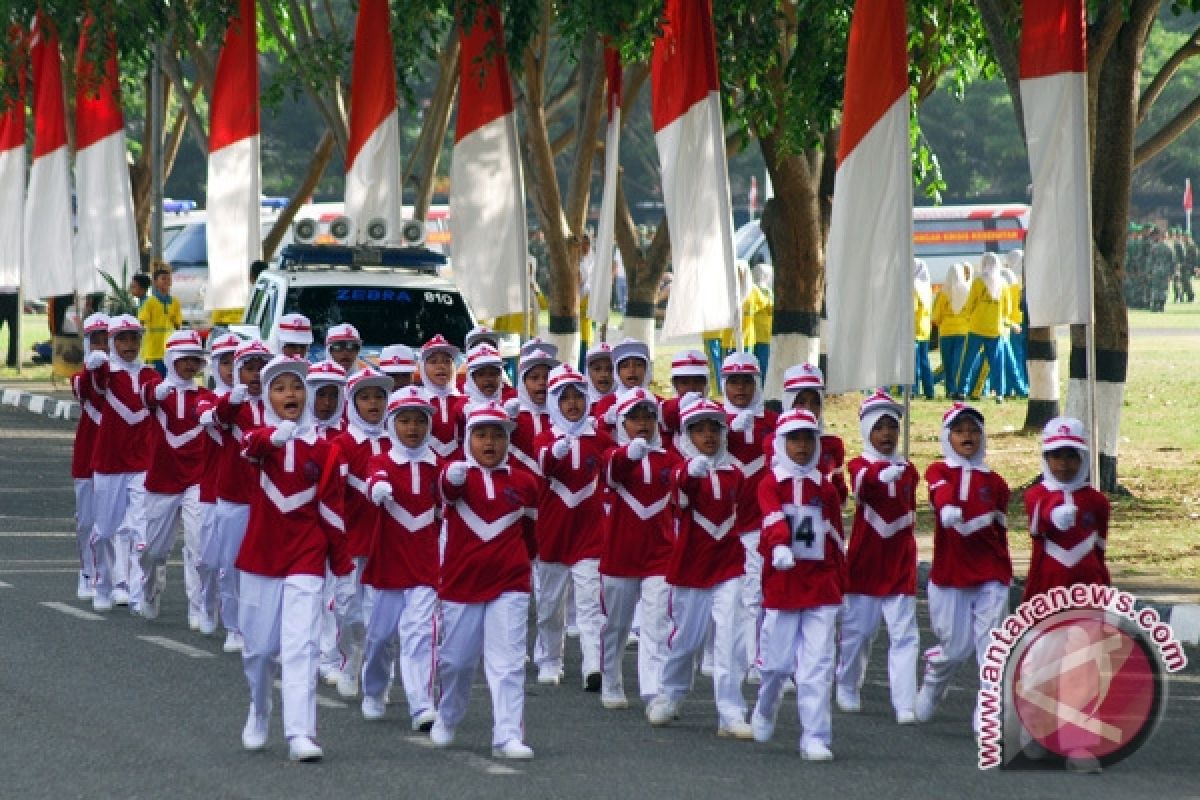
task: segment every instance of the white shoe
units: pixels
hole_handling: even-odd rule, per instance
[[[784,681],[782,690],[783,694],[794,694],[797,690],[796,683],[794,677],[790,676]]]
[[[662,726],[670,724],[675,718],[676,712],[676,704],[665,695],[659,694],[646,707],[646,717],[650,724],[656,726]]]
[[[709,677],[713,676],[715,669],[714,661],[705,657],[702,661],[700,670],[702,675]]]
[[[898,711],[896,717],[897,724],[904,726],[914,725],[918,722],[917,717],[915,712],[911,710]]]
[[[631,631],[626,641],[625,646],[627,648],[634,648],[639,646],[640,636],[639,632],[635,631]]]
[[[815,742],[801,748],[801,755],[802,759],[808,761],[827,762],[833,760],[833,754],[831,750],[823,744]]]
[[[357,672],[352,672],[344,671],[340,673],[336,686],[338,694],[343,698],[348,699],[353,699],[358,695],[359,689],[359,677]]]
[[[751,725],[740,719],[729,719],[721,722],[718,727],[718,736],[740,739],[749,739],[753,738],[753,730]]]
[[[95,590],[90,581],[89,577],[81,573],[78,578],[77,589],[77,599],[92,599],[95,595]]]
[[[922,685],[917,694],[916,701],[915,714],[916,720],[923,723],[930,721],[934,716],[939,699],[936,696],[933,690],[929,689],[927,685]]]
[[[572,638],[580,638],[580,628],[576,625],[566,626],[565,632],[566,636]]]
[[[560,668],[545,666],[547,667],[540,667],[538,673],[537,682],[539,685],[556,686],[560,684],[562,677],[562,672]]]
[[[312,739],[306,736],[297,736],[289,739],[289,758],[291,761],[304,762],[311,762],[320,760],[323,756],[323,752],[319,745]]]
[[[265,749],[269,733],[269,716],[259,716],[251,705],[242,733],[242,743],[245,750],[256,751]]]
[[[188,618],[189,631],[198,632],[200,628],[200,615],[193,613],[189,613]]]
[[[430,730],[430,738],[431,742],[435,747],[442,748],[447,747],[453,743],[455,735],[454,731],[444,726],[440,718],[436,718]]]
[[[601,701],[603,708],[611,710],[619,710],[629,708],[629,702],[622,688],[614,691],[608,691],[602,690],[601,695]]]
[[[331,687],[336,687],[339,681],[342,672],[336,667],[328,665],[323,665],[319,667],[319,675],[322,682]]]
[[[161,594],[161,586],[152,589],[149,595],[145,597],[139,602],[130,604],[131,612],[138,614],[148,620],[153,620],[158,618],[160,612]]]
[[[534,751],[524,743],[517,739],[512,739],[501,746],[492,748],[492,757],[499,758],[517,760],[528,760],[534,758]]]
[[[761,671],[756,667],[751,666],[747,672],[745,679],[745,683],[749,685],[761,685],[762,681]]]
[[[750,724],[753,739],[758,742],[763,743],[769,742],[773,738],[776,722],[775,718],[769,718],[759,713],[757,706],[751,715]]]
[[[386,712],[386,703],[383,698],[364,695],[361,707],[361,712],[364,719],[371,721],[383,719]]]
[[[241,634],[233,631],[229,631],[222,648],[225,653],[233,653],[242,652],[244,645],[244,641]]]
[[[103,612],[107,612],[112,610],[114,606],[114,602],[112,596],[97,592],[92,599],[92,606],[94,611]]]
[[[114,588],[112,591],[111,598],[114,605],[119,606],[128,606],[130,602],[130,595],[127,589],[121,588]]]
[[[430,732],[437,719],[437,714],[435,710],[431,709],[427,709],[414,717],[411,724],[412,730],[416,732]]]
[[[216,620],[212,617],[206,614],[202,614],[199,618],[196,630],[204,636],[211,636],[215,632],[216,626]]]
[[[836,703],[839,710],[845,713],[857,713],[861,712],[861,699],[858,692],[848,690],[838,687],[835,692],[836,698]]]

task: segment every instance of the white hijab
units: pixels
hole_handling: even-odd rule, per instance
[[[970,280],[968,272],[969,266],[963,263],[955,263],[948,273],[946,287],[950,301],[951,310],[953,314],[960,314],[965,306],[970,290]]]
[[[990,470],[986,463],[986,430],[983,416],[977,409],[966,406],[952,414],[948,414],[944,419],[939,434],[940,447],[944,460],[948,465],[962,470],[962,478],[959,489],[959,502],[966,502],[969,498],[972,470],[987,474]],[[950,430],[954,421],[965,415],[972,417],[980,428],[980,444],[975,454],[968,460],[955,452],[949,440]]]
[[[929,270],[925,261],[921,259],[914,259],[913,274],[914,288],[926,309],[931,309],[933,300],[932,288]]]
[[[995,253],[984,253],[981,262],[981,271],[980,278],[983,282],[992,300],[996,301],[1000,300],[1005,284],[1000,268],[1000,262]]]

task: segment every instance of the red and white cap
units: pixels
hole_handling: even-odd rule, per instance
[[[252,358],[258,358],[269,362],[275,355],[269,350],[261,340],[255,339],[251,339],[241,343],[235,351],[235,365],[239,365],[244,362]]]
[[[864,400],[860,406],[859,415],[860,420],[877,413],[886,413],[900,419],[903,414],[903,406],[884,390],[880,389]]]
[[[435,411],[428,394],[421,386],[411,385],[394,391],[389,397],[388,404],[386,410],[386,416],[390,418],[404,410],[419,410],[431,417]]]
[[[651,407],[657,415],[659,411],[659,404],[657,398],[647,390],[641,387],[635,387],[625,390],[620,394],[614,408],[618,419],[623,419],[637,407],[643,405]]]
[[[481,343],[488,343],[494,347],[498,346],[499,340],[499,336],[498,332],[482,325],[477,325],[466,334],[464,342],[464,346],[468,352]]]
[[[965,414],[974,417],[981,427],[984,421],[984,416],[978,409],[968,404],[960,402],[956,402],[942,415],[942,429],[949,429],[957,418]]]
[[[1086,429],[1081,421],[1072,417],[1060,416],[1050,420],[1043,429],[1042,434],[1041,449],[1043,453],[1063,448],[1072,448],[1085,453],[1089,452],[1089,445]]]
[[[474,404],[466,418],[465,429],[468,434],[472,429],[481,425],[490,424],[500,425],[507,433],[511,433],[516,424],[508,415],[503,406],[493,402]]]
[[[639,358],[646,362],[648,368],[651,362],[649,347],[646,343],[636,339],[631,338],[627,338],[612,347],[612,356],[615,366],[618,365],[627,358]]]
[[[210,351],[213,356],[218,356],[227,353],[232,353],[236,352],[242,341],[235,333],[225,333],[214,338],[210,343]]]
[[[307,381],[310,385],[325,384],[345,384],[347,380],[346,370],[331,360],[325,360],[311,365],[307,374]]]
[[[806,390],[812,390],[823,394],[826,389],[822,372],[817,366],[805,363],[788,367],[784,374],[783,391],[795,393]]]
[[[712,401],[695,394],[689,394],[685,399],[685,403],[681,404],[680,415],[680,426],[682,430],[686,430],[692,425],[702,420],[710,419],[716,422],[723,428],[728,428],[728,418],[724,407]],[[692,399],[688,403],[688,397]]]
[[[402,344],[393,344],[382,349],[379,359],[379,369],[386,374],[410,374],[415,373],[417,368],[415,356],[411,348]]]
[[[451,343],[441,334],[436,334],[422,345],[419,353],[421,361],[435,353],[440,352],[448,354],[453,358],[457,358],[461,352],[456,346]]]
[[[302,314],[296,313],[288,313],[281,317],[277,326],[277,338],[280,344],[311,345],[314,341],[312,328],[310,320]]]
[[[204,344],[199,332],[191,329],[174,331],[168,338],[165,344],[165,350],[181,354],[186,353],[190,355],[205,356]]]
[[[503,360],[498,350],[490,344],[482,343],[468,351],[466,368],[468,373],[472,373],[480,368],[489,366],[503,369]]]
[[[722,379],[735,375],[747,375],[757,378],[762,372],[757,358],[751,352],[735,351],[725,358],[721,366],[721,375]]]
[[[95,333],[104,332],[108,332],[109,320],[108,315],[102,312],[95,312],[87,317],[84,321],[83,332],[85,336]]]
[[[295,375],[303,382],[309,370],[309,362],[303,358],[281,355],[277,355],[271,359],[261,372],[260,379],[265,391],[277,377],[288,372]]]
[[[560,391],[568,385],[575,385],[586,394],[587,382],[583,375],[568,364],[560,364],[549,373],[547,387],[548,393],[555,393]]]
[[[520,361],[518,371],[521,378],[531,369],[542,364],[550,369],[554,368],[559,364],[553,353],[539,348],[522,354]]]
[[[553,359],[557,359],[558,348],[555,344],[537,337],[533,337],[521,345],[520,352],[520,357],[522,360],[529,354],[535,351],[541,351],[547,354]]]
[[[361,337],[355,327],[349,323],[342,323],[330,327],[326,333],[325,342],[326,348],[336,343],[342,343],[353,342],[361,344]]]
[[[703,353],[696,350],[687,350],[677,354],[671,361],[671,377],[709,377],[708,362]]]
[[[122,314],[110,318],[107,329],[110,337],[115,337],[118,333],[129,332],[143,333],[144,329],[140,321],[134,316],[127,314]]]
[[[585,366],[590,365],[593,361],[603,359],[612,361],[613,357],[612,352],[612,347],[606,342],[602,342],[587,350],[585,357]]]
[[[783,414],[778,418],[776,432],[777,436],[785,436],[789,433],[802,430],[810,430],[815,433],[819,432],[819,422],[813,414],[805,409],[793,409]]]
[[[368,367],[358,371],[347,380],[347,396],[352,398],[357,391],[370,387],[379,387],[387,394],[391,391],[393,384],[391,377],[376,369]]]

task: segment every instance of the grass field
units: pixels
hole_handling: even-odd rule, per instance
[[[1108,556],[1114,580],[1138,578],[1197,580],[1200,575],[1200,304],[1169,305],[1165,314],[1131,311],[1131,355],[1124,406],[1119,457],[1119,481],[1132,495],[1113,497],[1114,513]],[[1040,472],[1037,436],[1020,433],[1026,412],[1023,400],[1000,404],[986,402],[980,407],[987,417],[989,462],[1015,489],[1010,514],[1010,542],[1019,575],[1023,575],[1028,554],[1028,536],[1019,490]],[[937,435],[946,400],[914,400],[911,425],[911,458],[920,470],[940,456]],[[32,343],[47,340],[46,316],[26,315],[22,332],[22,352],[27,363],[21,374],[0,367],[0,383],[49,380],[50,367],[27,365]],[[849,455],[860,451],[861,441],[857,425],[858,396],[842,396],[828,401],[827,428],[844,438]],[[681,348],[659,348],[654,371],[659,392],[669,392],[670,355]],[[932,517],[923,509],[919,528],[923,558],[931,553]],[[1060,340],[1062,391],[1065,400],[1067,341]]]

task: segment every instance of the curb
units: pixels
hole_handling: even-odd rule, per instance
[[[41,414],[56,419],[79,420],[81,412],[79,403],[72,400],[61,400],[47,395],[35,394],[18,389],[4,387],[0,393],[0,406],[10,406],[23,409],[36,414]]]

